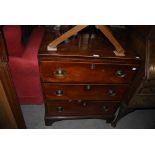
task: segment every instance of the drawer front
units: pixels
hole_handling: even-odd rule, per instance
[[[59,99],[64,100],[85,100],[121,100],[123,95],[125,92],[127,88],[127,86],[125,85],[100,85],[82,84],[81,85],[75,84],[54,84],[44,83],[43,85],[44,93],[46,97],[47,100]]]
[[[112,64],[86,63],[77,63],[59,62],[44,61],[40,62],[40,68],[41,80],[44,82],[66,82],[93,83],[93,82],[98,83],[128,83],[133,78],[137,71],[137,67],[136,66],[126,65],[116,65]]]
[[[94,101],[80,101],[82,102],[74,101],[69,102],[65,101],[50,101],[52,102],[47,102],[46,107],[47,108],[46,111],[47,115],[52,116],[74,116],[91,115],[110,115],[114,114],[117,109],[117,108],[119,104],[118,102],[112,102]]]

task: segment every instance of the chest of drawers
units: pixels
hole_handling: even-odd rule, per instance
[[[128,90],[131,86],[132,81],[135,77],[139,68],[140,64],[140,59],[132,49],[126,47],[126,55],[122,57],[115,56],[113,52],[114,50],[113,46],[103,37],[99,35],[97,35],[92,39],[88,41],[84,33],[79,36],[75,39],[71,39],[69,43],[64,43],[60,44],[57,51],[48,51],[47,46],[53,38],[53,33],[47,31],[42,42],[38,56],[40,72],[40,76],[42,88],[44,96],[45,108],[45,124],[48,125],[55,121],[67,119],[97,118],[104,119],[108,121],[113,120],[118,107],[125,98],[125,94],[129,91]]]

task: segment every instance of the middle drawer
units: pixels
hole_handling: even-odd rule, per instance
[[[59,99],[62,100],[121,100],[127,88],[127,85],[112,85],[94,84],[62,84],[42,83],[42,86],[44,90],[44,94],[47,100]]]

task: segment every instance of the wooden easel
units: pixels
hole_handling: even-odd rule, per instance
[[[50,51],[55,51],[57,50],[57,46],[64,41],[77,33],[83,29],[89,26],[87,25],[78,25],[76,26],[75,26],[57,38],[50,43],[49,44],[47,47],[47,50]],[[107,26],[103,25],[96,25],[97,30],[98,29],[105,35],[115,48],[117,50],[113,51],[116,56],[125,56],[125,51],[121,45],[113,35],[109,28]]]

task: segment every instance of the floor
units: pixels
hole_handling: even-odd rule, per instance
[[[42,105],[23,105],[21,106],[27,128],[30,129],[113,129],[110,124],[105,124],[107,123],[103,120],[97,119],[92,119],[72,120],[67,120],[55,122],[52,126],[45,126],[44,121],[44,106]],[[117,125],[115,129],[154,129],[155,127],[155,110],[138,110],[134,112],[129,114],[120,120]]]

